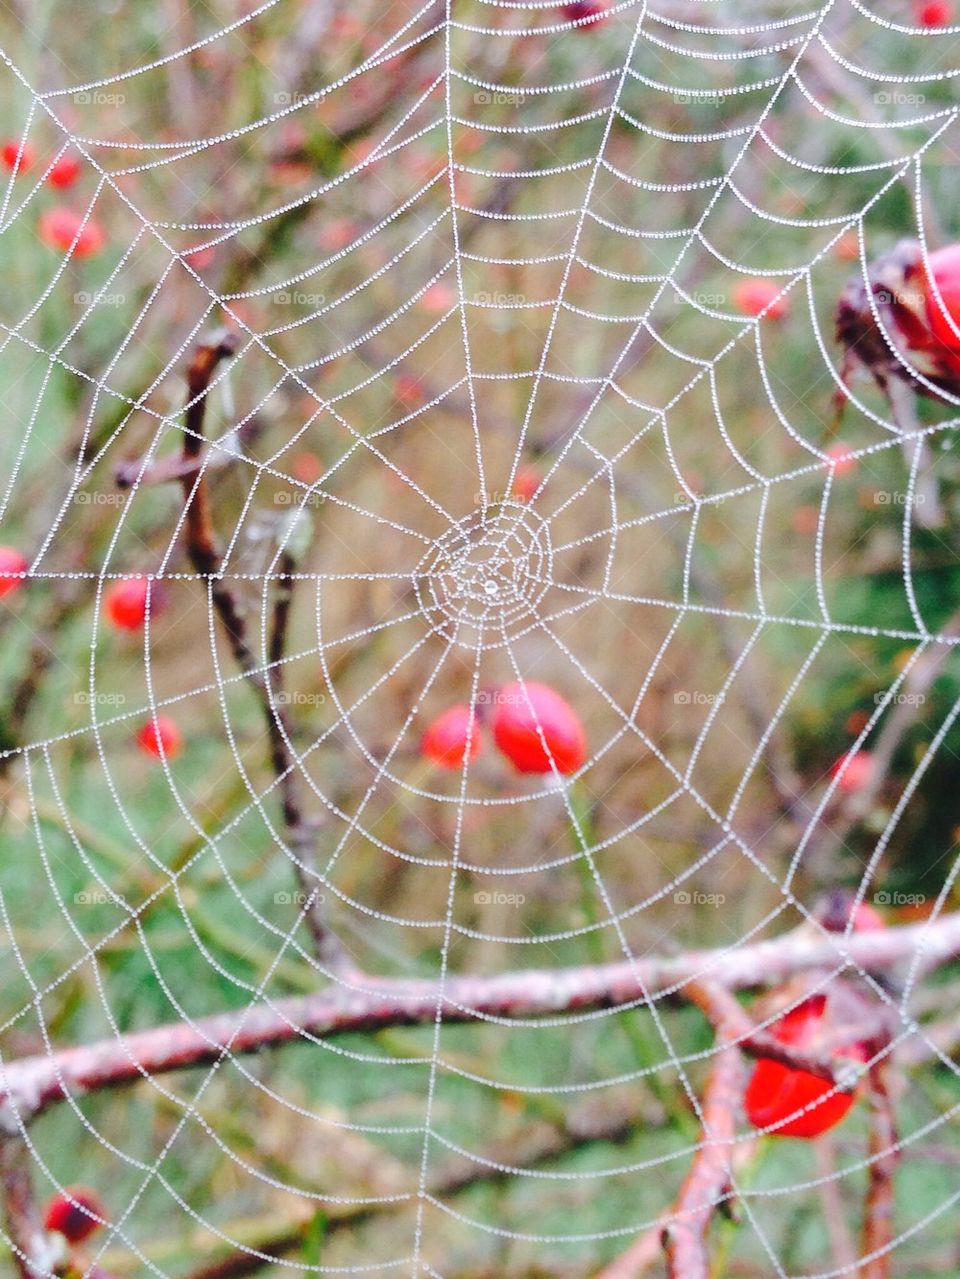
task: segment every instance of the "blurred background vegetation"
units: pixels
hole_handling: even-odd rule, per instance
[[[759,0],[733,6],[665,0],[645,18],[623,77],[641,6],[622,3],[601,23],[567,27],[558,7],[457,0],[448,31],[443,3],[211,3],[45,2],[5,8],[0,99],[6,136],[30,142],[30,166],[5,186],[0,364],[4,541],[29,555],[32,580],[0,604],[3,757],[3,1057],[10,1058],[176,1019],[317,988],[305,928],[276,956],[299,912],[259,708],[212,624],[206,593],[184,556],[179,484],[116,486],[117,467],[180,452],[186,364],[196,341],[224,323],[239,334],[239,352],[210,394],[207,435],[242,455],[210,476],[213,517],[256,650],[265,662],[275,556],[295,509],[310,521],[284,661],[285,697],[318,836],[327,913],[356,963],[379,974],[435,976],[442,962],[451,860],[459,859],[447,960],[452,970],[484,972],[620,958],[623,946],[590,872],[593,860],[635,953],[774,936],[801,921],[783,886],[808,906],[826,886],[858,885],[901,796],[960,694],[960,667],[948,653],[916,704],[877,702],[960,607],[960,487],[952,403],[923,401],[946,523],[932,531],[903,522],[907,469],[880,393],[862,382],[838,425],[833,310],[848,274],[921,230],[933,248],[957,238],[954,36],[910,33],[900,4],[805,6]],[[38,1191],[78,1179],[99,1189],[115,1220],[137,1199],[103,1260],[118,1275],[157,1272],[184,1275],[230,1251],[288,1235],[283,1268],[359,1266],[385,1274],[412,1251],[434,1028],[288,1047],[198,1075],[186,1073],[59,1107],[32,1128]],[[484,1024],[442,1032],[426,1183],[449,1188],[421,1209],[425,1259],[446,1276],[588,1276],[670,1205],[698,1137],[684,1092],[653,1018],[643,1013],[520,1027]],[[548,520],[554,558],[539,624],[481,656],[479,688],[524,675],[556,686],[583,716],[592,755],[564,803],[543,780],[517,776],[488,746],[471,774],[460,826],[459,774],[437,774],[418,753],[422,728],[451,702],[469,700],[477,657],[426,626],[415,578],[435,539],[482,504],[476,437],[492,504],[508,492],[515,457],[546,481],[524,521]],[[764,1235],[785,1274],[830,1271],[861,1211],[866,1119],[860,1111],[822,1144],[764,1142],[745,1167],[753,1220],[724,1227],[725,1275],[771,1274]],[[901,919],[924,913],[948,883],[959,825],[955,777],[960,728],[950,726],[884,845],[864,892]],[[926,1069],[901,1097],[901,1135],[920,1131],[898,1176],[898,1231],[944,1206],[960,1176],[954,1075]],[[866,809],[838,790],[815,819],[832,767],[870,723],[866,750],[897,714],[889,764]],[[100,609],[103,580],[137,572],[163,576],[165,604],[142,633],[111,630]],[[898,1249],[893,1274],[956,1274],[956,1230],[947,1211]],[[106,233],[101,252],[68,260],[39,235],[42,213],[60,205],[88,213]],[[153,701],[178,722],[186,746],[167,766],[136,751],[134,738]],[[756,321],[737,310],[737,285],[755,276],[784,288],[785,315]],[[711,1035],[696,1012],[670,1011],[669,1039],[681,1056],[708,1049]],[[43,179],[66,142],[83,164],[68,191]],[[861,453],[826,493],[824,450],[837,441]]]

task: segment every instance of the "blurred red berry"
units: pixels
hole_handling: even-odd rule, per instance
[[[421,754],[439,766],[448,769],[461,769],[466,759],[473,759],[479,754],[482,744],[475,710],[472,725],[470,707],[465,704],[456,704],[435,718],[428,727],[421,741]]]
[[[856,261],[860,255],[859,237],[855,231],[846,231],[839,237],[834,246],[833,253],[839,260],[847,262]]]
[[[155,585],[152,590],[147,578],[139,576],[114,582],[104,593],[104,608],[109,621],[120,630],[136,630],[144,625],[149,601],[152,616],[162,607],[162,594]]]
[[[20,589],[24,580],[22,576],[28,569],[28,561],[16,548],[8,546],[0,546],[0,599]]]
[[[74,185],[83,170],[79,157],[69,152],[65,152],[55,162],[47,175],[46,181],[51,186],[58,189],[66,189]]]
[[[782,286],[774,280],[756,278],[739,281],[732,290],[732,298],[734,305],[741,313],[752,316],[758,316],[762,314],[777,321],[785,316],[789,308],[787,296],[780,296]]]
[[[0,156],[6,168],[12,172],[16,170],[18,176],[33,166],[36,156],[34,148],[27,142],[22,142],[18,139],[12,139],[4,142],[0,148]]]
[[[864,789],[873,778],[875,766],[872,754],[867,751],[858,751],[851,757],[844,756],[834,762],[830,770],[830,777],[838,779],[838,789],[843,793],[852,794]]]
[[[587,20],[593,19],[592,25],[599,25],[607,19],[606,6],[598,0],[575,0],[560,7],[566,21],[571,23],[582,22],[587,25]]]
[[[857,1094],[839,1092],[826,1080],[802,1070],[797,1070],[767,1058],[761,1058],[757,1062],[745,1093],[744,1104],[748,1119],[756,1128],[769,1129],[776,1135],[803,1138],[817,1137],[840,1123],[854,1104]],[[783,1045],[809,1050],[815,1047],[826,1006],[826,996],[818,995],[806,1000],[779,1019],[770,1030]],[[854,1045],[838,1051],[836,1056],[865,1061],[869,1056],[863,1045]]]
[[[81,1187],[72,1187],[50,1200],[45,1211],[44,1222],[46,1230],[60,1233],[70,1244],[84,1241],[100,1227],[106,1219],[106,1211],[98,1196],[91,1190]]]
[[[871,932],[885,929],[887,925],[884,917],[876,908],[864,901],[859,903],[854,910],[853,923],[853,929],[857,932]]]
[[[928,2],[915,4],[915,18],[918,25],[929,28],[936,28],[951,25],[954,19],[954,7],[950,0],[928,0]]]
[[[412,409],[420,407],[425,401],[424,389],[420,380],[411,374],[401,373],[395,378],[393,390],[396,400],[405,407]]]
[[[142,752],[159,758],[164,756],[168,759],[173,759],[180,754],[182,747],[182,734],[177,724],[167,716],[159,715],[145,722],[137,733],[137,743]]]
[[[554,765],[560,774],[569,774],[581,767],[586,757],[586,738],[580,719],[568,702],[552,688],[534,681],[505,685],[498,691],[493,722],[493,735],[497,747],[521,773],[543,774],[553,772]]]
[[[520,466],[517,470],[514,479],[511,492],[513,497],[520,501],[525,502],[530,502],[540,487],[542,478],[540,472],[533,466]]]
[[[313,485],[320,479],[323,473],[323,462],[313,451],[304,450],[296,453],[291,457],[290,471],[291,475],[302,484]]]
[[[820,516],[820,511],[818,507],[810,504],[803,504],[794,508],[790,518],[793,531],[804,536],[814,534],[819,526]]]
[[[424,310],[435,314],[444,313],[452,309],[457,304],[457,292],[454,286],[446,281],[440,280],[435,282],[426,289],[420,299],[420,304]]]
[[[72,252],[77,259],[90,257],[101,251],[106,243],[106,235],[99,223],[92,218],[86,220],[78,213],[66,207],[59,207],[48,211],[41,216],[39,226],[40,237],[46,244],[63,252]]]
[[[839,478],[851,473],[857,469],[858,459],[846,446],[840,443],[834,443],[826,451],[826,455],[830,460],[834,474]]]

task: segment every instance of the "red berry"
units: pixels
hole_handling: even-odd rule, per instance
[[[91,218],[85,219],[74,210],[64,207],[58,207],[45,212],[41,217],[39,227],[40,237],[46,244],[63,252],[71,253],[79,259],[93,256],[102,250],[106,242],[106,235],[99,223]]]
[[[865,932],[878,931],[887,927],[886,922],[883,916],[875,907],[864,901],[859,903],[854,911],[853,920],[853,930],[857,932]]]
[[[929,0],[929,2],[917,4],[915,10],[916,21],[921,26],[929,28],[936,28],[951,25],[954,18],[954,7],[948,0]]]
[[[518,500],[524,502],[530,502],[540,487],[542,477],[537,469],[531,466],[520,466],[516,472],[512,487],[512,496]]]
[[[929,284],[926,293],[926,309],[928,322],[935,337],[952,351],[960,351],[960,244],[953,244],[929,254],[929,273],[936,285],[937,293]],[[957,331],[951,327],[951,319]]]
[[[28,561],[18,550],[9,546],[0,546],[0,599],[22,588],[24,578],[20,575],[26,573],[28,566]]]
[[[423,386],[420,380],[413,375],[402,373],[396,377],[393,390],[396,400],[403,406],[410,409],[418,408],[425,402],[425,395]]]
[[[782,285],[770,279],[752,278],[737,283],[733,288],[732,297],[735,306],[741,313],[752,316],[764,315],[769,318],[776,320],[783,318],[789,309],[787,296],[780,296]]]
[[[313,485],[320,479],[323,473],[323,463],[316,453],[305,450],[292,455],[290,467],[291,475],[303,484]]]
[[[770,1129],[778,1136],[813,1138],[836,1126],[847,1114],[856,1100],[856,1094],[838,1092],[828,1081],[804,1071],[795,1069],[767,1058],[761,1058],[757,1062],[745,1093],[744,1104],[747,1117],[756,1128]],[[810,1049],[815,1046],[826,1005],[826,996],[818,995],[806,1000],[786,1014],[771,1028],[772,1034],[783,1044],[802,1049]],[[836,1055],[863,1061],[869,1059],[865,1046],[857,1044],[839,1050]]]
[[[22,142],[18,139],[6,140],[0,147],[0,157],[8,170],[12,171],[16,169],[18,177],[34,164],[36,156],[34,148],[28,142]]]
[[[847,794],[852,794],[862,790],[869,784],[873,777],[875,767],[873,757],[869,751],[858,751],[851,757],[844,756],[835,761],[830,770],[830,777],[838,779],[837,786],[840,791]]]
[[[55,162],[47,175],[47,181],[50,186],[59,189],[66,189],[74,185],[83,170],[79,157],[69,152],[64,152]]]
[[[137,735],[138,746],[144,753],[157,757],[175,758],[182,750],[182,735],[178,726],[171,718],[162,715],[158,715],[144,723]]]
[[[562,14],[566,21],[571,23],[581,21],[586,25],[597,25],[605,21],[607,16],[605,5],[594,0],[575,0],[562,6]],[[588,24],[588,19],[593,19],[592,24]]]
[[[466,758],[473,759],[479,754],[482,744],[475,710],[472,724],[470,707],[465,704],[455,704],[431,722],[423,736],[421,744],[421,754],[441,767],[449,769],[461,769]]]
[[[835,476],[840,478],[856,470],[858,465],[858,459],[846,446],[840,443],[834,443],[826,451],[826,455],[830,459]]]
[[[138,576],[114,582],[106,591],[104,597],[104,607],[107,617],[114,626],[122,630],[136,630],[144,625],[149,601],[151,617],[163,607],[163,595],[156,585],[152,586],[147,578]]]
[[[438,280],[429,286],[424,292],[420,299],[420,304],[427,312],[435,314],[444,313],[451,310],[457,305],[458,295],[455,286],[444,280]]]
[[[51,1199],[46,1208],[44,1223],[46,1229],[61,1234],[69,1243],[80,1243],[99,1229],[106,1219],[106,1211],[98,1196],[91,1190],[81,1187],[72,1187]]]
[[[534,681],[506,685],[497,692],[493,728],[494,739],[498,748],[521,773],[543,774],[553,772],[554,766],[560,774],[569,774],[581,767],[586,757],[586,738],[580,719],[566,700],[552,688]]]

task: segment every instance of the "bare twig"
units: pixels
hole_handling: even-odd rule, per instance
[[[860,1269],[861,1279],[890,1279],[894,1237],[894,1175],[900,1158],[894,1112],[890,1091],[891,1064],[888,1056],[874,1062],[869,1073],[870,1132],[869,1139],[869,1179],[865,1202],[863,1233],[863,1247],[864,1261]]]
[[[716,1057],[702,1103],[701,1114],[704,1138],[682,1186],[669,1222],[664,1228],[663,1239],[669,1279],[710,1279],[708,1232],[714,1213],[730,1199],[731,1155],[745,1080],[744,1063],[736,1045],[741,1031],[740,1009],[728,991],[714,982],[701,980],[689,983],[684,994],[703,1011],[714,1027],[718,1045]]]
[[[212,603],[226,635],[237,666],[258,698],[269,736],[271,762],[282,798],[283,816],[300,893],[303,899],[302,913],[312,939],[314,951],[321,966],[332,969],[349,968],[341,947],[326,925],[315,864],[316,826],[307,820],[299,794],[299,776],[289,750],[291,730],[283,709],[275,700],[248,639],[246,622],[233,589],[222,578],[222,564],[214,527],[204,466],[194,474],[186,473],[182,479],[186,508],[186,533],[188,554],[195,569],[208,583]],[[189,395],[183,444],[183,466],[201,463],[203,456],[206,394],[217,366],[234,353],[233,336],[222,332],[198,347],[187,373]],[[283,657],[292,591],[292,561],[287,554],[270,642],[271,652]]]
[[[840,954],[866,971],[881,974],[919,953],[925,972],[960,955],[960,911],[935,921],[845,937],[811,936],[802,928],[780,938],[732,950],[694,951],[667,957],[652,956],[610,964],[509,972],[494,976],[448,976],[446,982],[377,978],[351,974],[336,986],[312,994],[254,1006],[245,1013],[223,1013],[185,1023],[174,1023],[40,1056],[11,1061],[0,1069],[0,1123],[15,1124],[17,1114],[23,1122],[71,1095],[81,1095],[139,1081],[145,1077],[215,1061],[228,1044],[233,1055],[252,1053],[271,1046],[351,1032],[371,1032],[391,1026],[432,1024],[439,1011],[446,1023],[467,1022],[486,1016],[533,1017],[642,1004],[645,997],[682,998],[684,984],[707,977],[731,990],[782,984],[792,974],[820,970],[836,962]],[[767,1044],[758,1049],[748,1044],[746,1050],[767,1053]]]
[[[0,1194],[2,1198],[5,1227],[11,1245],[12,1261],[21,1279],[46,1279],[61,1261],[61,1250],[46,1232],[32,1192],[26,1148],[19,1137],[12,1136],[0,1141]]]

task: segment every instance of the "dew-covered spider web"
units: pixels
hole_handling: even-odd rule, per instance
[[[73,1256],[80,1275],[333,1274],[593,1276],[643,1236],[669,1225],[690,1160],[713,1138],[701,1102],[718,1047],[702,1016],[659,989],[618,1008],[569,1006],[448,1023],[451,982],[708,950],[725,956],[801,927],[836,949],[816,988],[851,979],[891,1020],[897,1133],[874,1142],[864,1101],[821,1143],[761,1137],[739,1113],[710,1247],[720,1276],[860,1275],[864,1192],[874,1168],[897,1162],[895,1223],[871,1276],[956,1273],[960,1071],[931,1024],[950,1009],[950,986],[923,981],[922,946],[882,982],[849,958],[850,925],[828,932],[814,904],[838,886],[899,924],[948,912],[955,875],[960,479],[953,456],[957,395],[923,376],[881,387],[837,345],[833,314],[846,282],[907,239],[924,255],[958,238],[956,98],[960,27],[925,28],[907,3],[670,0],[565,6],[542,0],[157,4],[10,4],[1,19],[3,131],[14,142],[0,207],[3,452],[0,540],[28,556],[26,581],[3,598],[2,1063],[46,1057],[95,1041],[124,1053],[127,1032],[233,1013],[235,1031],[202,1065],[173,1071],[137,1060],[134,1085],[104,1092],[74,1081],[37,1117],[8,1098],[2,1128],[24,1144],[37,1200],[79,1183],[97,1190],[106,1221]],[[574,772],[518,773],[491,738],[504,687],[531,681],[559,691],[585,726],[587,758]],[[435,981],[434,1010],[416,1023],[330,1037],[293,1018],[283,1044],[248,1054],[246,1031],[321,990],[351,1000],[403,977]],[[437,768],[420,750],[427,725],[454,704],[466,706],[482,747],[456,768]],[[145,625],[118,630],[106,604],[118,580],[150,579]],[[137,748],[137,732],[160,716],[175,722],[183,748],[159,759]],[[190,361],[227,331],[233,347],[191,399]],[[203,520],[216,539],[216,573],[200,573],[187,548]],[[59,189],[49,176],[64,155],[79,159],[79,178]],[[51,210],[78,214],[64,243],[49,231]],[[242,629],[242,655],[224,623],[224,594]],[[666,1274],[656,1246],[641,1273]]]

